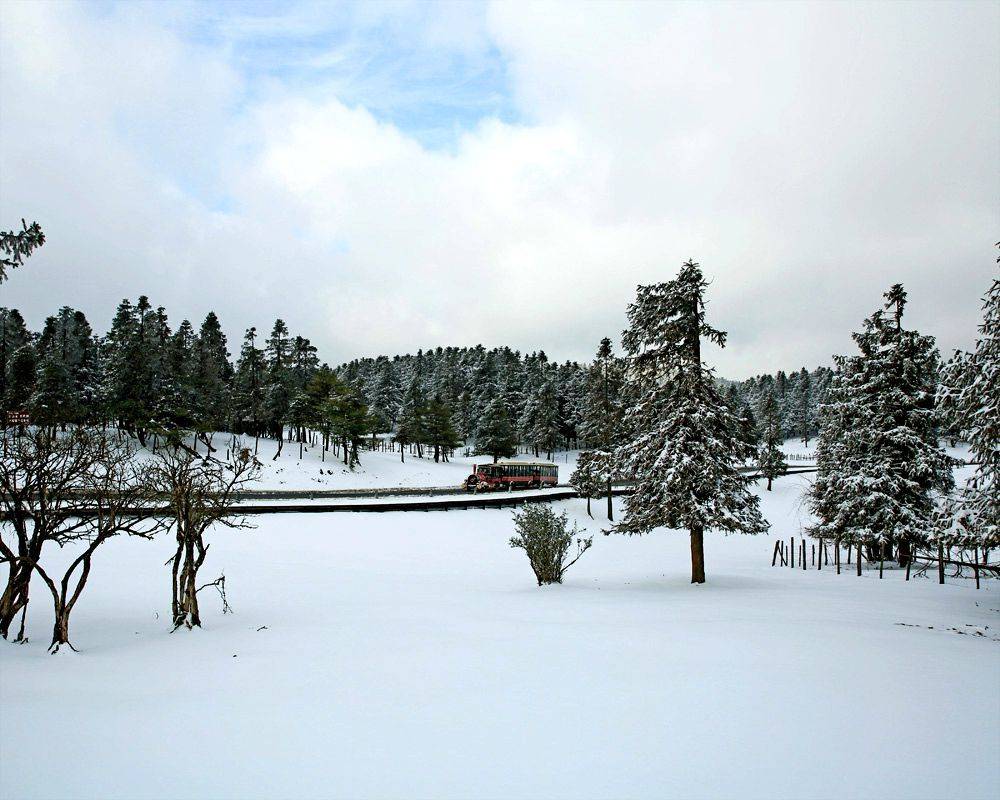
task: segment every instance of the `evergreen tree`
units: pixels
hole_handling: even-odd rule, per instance
[[[71,375],[66,365],[58,356],[57,352],[51,351],[43,357],[39,368],[34,390],[28,402],[28,406],[33,424],[53,429],[76,421],[79,411],[76,400],[77,396]]]
[[[428,404],[426,414],[426,443],[434,448],[434,459],[436,463],[442,458],[447,461],[450,452],[459,445],[461,441],[454,428],[452,421],[452,412],[440,396],[435,396],[433,400]]]
[[[7,370],[7,376],[6,393],[4,403],[7,409],[16,411],[25,410],[29,400],[34,390],[37,365],[37,355],[33,344],[27,343],[20,347],[14,352]]]
[[[767,479],[767,490],[771,492],[773,479],[786,473],[784,455],[780,447],[782,442],[781,433],[781,424],[779,416],[777,403],[773,395],[767,395],[762,405],[760,423],[762,427],[758,458],[758,466],[761,476]]]
[[[427,440],[427,422],[426,417],[427,411],[421,381],[419,366],[411,378],[409,386],[401,404],[397,419],[397,428],[394,438],[400,445],[401,462],[405,460],[404,453],[404,447],[408,445],[416,445],[418,457],[423,458],[422,444]]]
[[[799,373],[792,406],[792,413],[794,417],[794,425],[795,433],[802,441],[805,447],[808,447],[813,425],[811,379],[808,371],[803,367]]]
[[[23,318],[18,309],[9,309],[0,307],[0,411],[5,412],[18,409],[10,405],[8,399],[8,385],[15,353],[30,342],[30,336]]]
[[[611,455],[623,438],[622,422],[623,418],[623,371],[621,361],[614,356],[611,340],[605,337],[600,344],[593,364],[587,373],[586,393],[583,402],[581,433],[588,446],[599,456],[598,460],[610,468],[611,462]],[[609,468],[606,477],[607,518],[613,521],[612,489],[612,475]]]
[[[939,515],[935,539],[942,544],[989,550],[1000,546],[1000,280],[995,279],[983,300],[983,321],[974,353],[959,357],[959,365],[951,372],[952,384],[943,384],[938,394],[953,408],[956,427],[969,444],[976,470],[956,498],[945,506],[943,514]]]
[[[209,312],[201,326],[194,348],[195,364],[194,383],[198,408],[198,422],[201,429],[207,431],[224,429],[229,421],[230,391],[234,372],[230,363],[226,337],[215,312]]]
[[[547,459],[552,460],[554,450],[558,446],[560,431],[558,409],[558,400],[553,379],[548,379],[539,388],[532,399],[535,412],[531,428],[529,432],[529,441],[536,448],[536,453],[540,450],[545,450]]]
[[[9,277],[8,272],[22,265],[24,259],[31,255],[33,251],[44,244],[45,236],[37,222],[33,222],[29,227],[22,218],[22,231],[0,231],[0,252],[4,257],[0,258],[0,283],[2,283]]]
[[[264,417],[264,398],[265,352],[256,346],[256,327],[250,327],[245,333],[236,369],[235,380],[234,414],[240,429],[251,433],[258,438],[262,432],[262,421]]]
[[[196,398],[197,389],[195,379],[195,351],[196,337],[191,323],[184,319],[166,346],[165,375],[162,391],[162,406],[160,417],[165,427],[172,429],[195,429],[198,412],[198,406]]]
[[[569,483],[579,494],[587,499],[587,513],[593,518],[591,511],[591,499],[604,491],[606,473],[608,473],[607,454],[600,451],[587,451],[579,453],[576,468],[569,478]]]
[[[491,455],[495,464],[500,457],[512,457],[516,452],[516,439],[514,430],[511,424],[503,398],[497,397],[487,405],[482,415],[476,436],[475,449],[475,455]]]
[[[938,358],[933,338],[901,327],[907,293],[897,283],[885,295],[886,305],[865,321],[864,330],[852,335],[861,353],[851,357],[837,356],[837,372],[826,404],[821,408],[821,429],[817,452],[818,474],[810,494],[810,504],[819,521],[809,529],[812,535],[867,547],[870,558],[884,558],[897,548],[901,565],[907,563],[913,545],[925,542],[931,528],[936,492],[947,492],[953,484],[951,460],[939,446],[934,403]]]
[[[629,326],[622,339],[630,359],[627,380],[636,399],[626,414],[626,424],[633,437],[614,452],[619,470],[634,477],[635,489],[625,502],[625,519],[608,531],[631,535],[647,533],[659,527],[689,530],[692,560],[692,584],[705,582],[703,535],[706,529],[756,534],[767,530],[768,525],[759,512],[759,499],[749,492],[750,480],[739,469],[754,456],[754,444],[746,438],[743,422],[719,393],[711,372],[702,364],[700,346],[702,338],[723,347],[726,335],[705,323],[704,291],[707,284],[697,263],[687,261],[674,281],[639,287],[636,300],[628,309]]]

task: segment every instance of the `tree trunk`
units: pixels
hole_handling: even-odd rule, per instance
[[[591,512],[591,499],[589,495],[587,497],[587,512],[589,516],[593,519],[593,515]]]
[[[613,513],[612,494],[612,481],[610,476],[607,481],[607,516],[609,521],[614,521]]]
[[[911,550],[909,542],[905,539],[901,539],[898,548],[898,563],[900,567],[908,567],[911,560]]]
[[[49,650],[53,653],[57,652],[61,646],[65,645],[75,650],[69,640],[69,617],[70,611],[68,607],[60,603],[56,610],[51,644]]]
[[[183,626],[188,628],[201,627],[197,591],[197,582],[198,572],[205,559],[207,549],[196,535],[184,538],[182,533],[173,566],[174,583],[173,590],[173,624],[174,630]]]
[[[690,531],[692,572],[691,583],[705,583],[704,549],[703,542],[703,526],[696,524],[691,527]]]
[[[767,491],[772,491],[772,477],[768,475]]]
[[[7,585],[1,597],[0,595],[0,635],[6,640],[9,635],[10,627],[17,615],[27,604],[30,579],[33,571],[31,565],[21,564],[11,565]],[[20,637],[16,637],[14,641],[21,641]]]

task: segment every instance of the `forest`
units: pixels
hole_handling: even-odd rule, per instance
[[[253,327],[246,330],[234,359],[218,316],[211,311],[197,329],[186,319],[172,329],[166,310],[141,297],[119,303],[109,331],[97,334],[82,311],[65,306],[46,319],[40,331],[30,331],[18,309],[0,308],[0,400],[3,412],[27,412],[33,424],[64,429],[68,425],[114,425],[135,436],[144,447],[175,429],[197,431],[206,437],[216,430],[297,442],[315,431],[340,448],[346,442],[347,462],[354,466],[367,436],[388,432],[422,458],[426,449],[437,461],[464,443],[476,443],[483,453],[506,457],[521,447],[550,457],[558,449],[584,449],[598,441],[606,372],[621,371],[621,361],[605,342],[592,363],[551,362],[543,351],[523,354],[508,347],[435,347],[409,354],[358,359],[333,367],[323,362],[308,338],[292,334],[284,321],[278,318],[264,337]],[[733,381],[718,379],[729,401],[753,421],[775,426],[781,439],[800,437],[807,444],[818,432],[817,413],[829,386],[833,370],[822,366]],[[621,381],[611,380],[611,391],[620,391]]]

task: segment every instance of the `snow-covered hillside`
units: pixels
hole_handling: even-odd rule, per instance
[[[579,500],[558,504],[598,537],[561,586],[537,588],[522,552],[510,549],[511,511],[260,516],[256,531],[212,533],[205,579],[225,571],[234,615],[221,615],[217,598],[204,594],[202,631],[167,633],[169,539],[152,542],[117,540],[107,544],[73,619],[73,639],[82,652],[46,655],[49,612],[40,590],[29,611],[32,643],[0,646],[0,735],[5,744],[0,796],[14,798],[176,798],[486,797],[994,798],[1000,777],[1000,605],[997,582],[950,581],[943,587],[928,579],[795,570],[769,567],[774,537],[706,537],[708,584],[690,586],[687,537],[666,530],[641,538],[603,537]],[[789,476],[761,496],[775,536],[799,536],[806,476]]]

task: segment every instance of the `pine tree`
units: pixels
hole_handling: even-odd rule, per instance
[[[933,338],[901,327],[907,293],[897,283],[885,295],[886,305],[865,321],[864,330],[853,335],[861,354],[851,357],[837,356],[837,370],[827,403],[821,408],[821,429],[817,452],[818,474],[810,494],[810,504],[819,521],[808,530],[814,536],[867,547],[870,558],[884,558],[897,548],[901,565],[907,563],[913,546],[925,542],[932,524],[937,492],[947,492],[953,484],[952,461],[939,446],[934,402],[938,357]]]
[[[397,428],[394,438],[400,445],[401,462],[405,460],[404,449],[406,445],[416,445],[418,457],[423,458],[422,444],[427,440],[427,423],[426,416],[427,412],[422,385],[420,372],[418,367],[411,378],[409,386],[401,404],[397,419]]]
[[[808,371],[804,367],[799,371],[792,410],[794,418],[794,427],[795,433],[802,441],[804,446],[808,447],[813,425],[811,379]]]
[[[435,396],[427,406],[426,417],[426,435],[427,443],[434,448],[434,459],[436,463],[441,459],[448,461],[449,453],[461,443],[452,423],[452,412],[440,396]]]
[[[54,431],[57,426],[63,426],[76,420],[78,411],[72,377],[66,365],[58,356],[57,352],[51,350],[42,360],[39,368],[34,391],[28,402],[32,422],[37,425],[50,428]]]
[[[475,455],[491,455],[495,463],[500,457],[512,457],[516,452],[516,439],[514,430],[509,418],[504,400],[498,397],[489,403],[482,415],[476,436],[475,449]]]
[[[560,433],[558,409],[558,399],[553,379],[547,379],[535,394],[534,401],[536,413],[530,433],[530,440],[536,448],[545,451],[548,459],[552,459],[554,451],[558,445]]]
[[[773,395],[768,394],[765,398],[762,405],[760,422],[762,430],[757,463],[761,476],[767,479],[767,491],[771,491],[773,479],[786,473],[784,455],[780,447],[782,442],[781,431],[781,424],[776,400]]]
[[[0,258],[0,283],[2,283],[9,277],[8,270],[12,270],[22,265],[24,259],[31,255],[33,251],[44,244],[45,236],[37,222],[33,222],[29,227],[22,218],[22,231],[0,231],[0,252],[6,257]]]
[[[607,454],[600,451],[587,451],[579,453],[576,468],[569,478],[569,483],[579,494],[587,499],[587,512],[592,518],[591,507],[591,499],[599,494],[604,490],[606,473],[608,473]]]
[[[265,354],[256,344],[256,327],[249,327],[245,333],[236,370],[235,381],[234,414],[240,429],[251,433],[257,438],[262,432],[262,421],[264,417],[264,396]]]
[[[1000,546],[1000,280],[995,279],[983,300],[983,319],[975,351],[959,357],[960,365],[951,373],[952,385],[943,384],[937,395],[953,408],[956,427],[969,444],[976,470],[955,499],[945,505],[936,527],[935,539],[942,544],[989,550]]]
[[[230,389],[234,372],[230,363],[226,337],[222,329],[218,318],[214,312],[209,312],[201,326],[194,348],[195,364],[194,380],[200,426],[204,431],[220,430],[226,427],[230,414]]]
[[[7,371],[6,391],[4,404],[7,409],[18,411],[26,409],[29,399],[34,391],[37,367],[37,353],[32,343],[26,343],[17,349],[11,358]]]
[[[160,417],[167,428],[189,430],[195,428],[198,411],[196,398],[197,392],[195,381],[195,360],[194,356],[196,337],[191,323],[184,319],[167,344],[165,364],[165,378],[162,391],[163,402]]]
[[[0,411],[19,410],[10,404],[8,398],[8,386],[15,352],[30,342],[30,336],[23,318],[17,309],[0,308]]]
[[[620,360],[614,356],[611,340],[606,337],[600,343],[594,363],[587,372],[586,394],[583,400],[581,434],[588,446],[598,456],[597,461],[609,468],[605,477],[608,519],[613,521],[611,455],[615,448],[621,443],[624,433],[622,425],[623,415],[623,372]]]
[[[702,364],[700,346],[702,338],[723,347],[726,335],[705,323],[704,292],[707,284],[697,263],[687,261],[674,281],[639,287],[636,300],[628,309],[629,326],[622,339],[629,358],[627,380],[636,399],[626,414],[626,424],[633,438],[616,449],[615,457],[619,470],[634,477],[634,492],[625,500],[625,519],[608,531],[632,535],[644,534],[662,526],[690,531],[693,583],[705,582],[703,535],[706,529],[753,534],[767,531],[768,525],[759,512],[759,499],[750,492],[750,479],[739,470],[756,455],[753,442],[747,440],[743,422],[719,393],[711,372]]]

